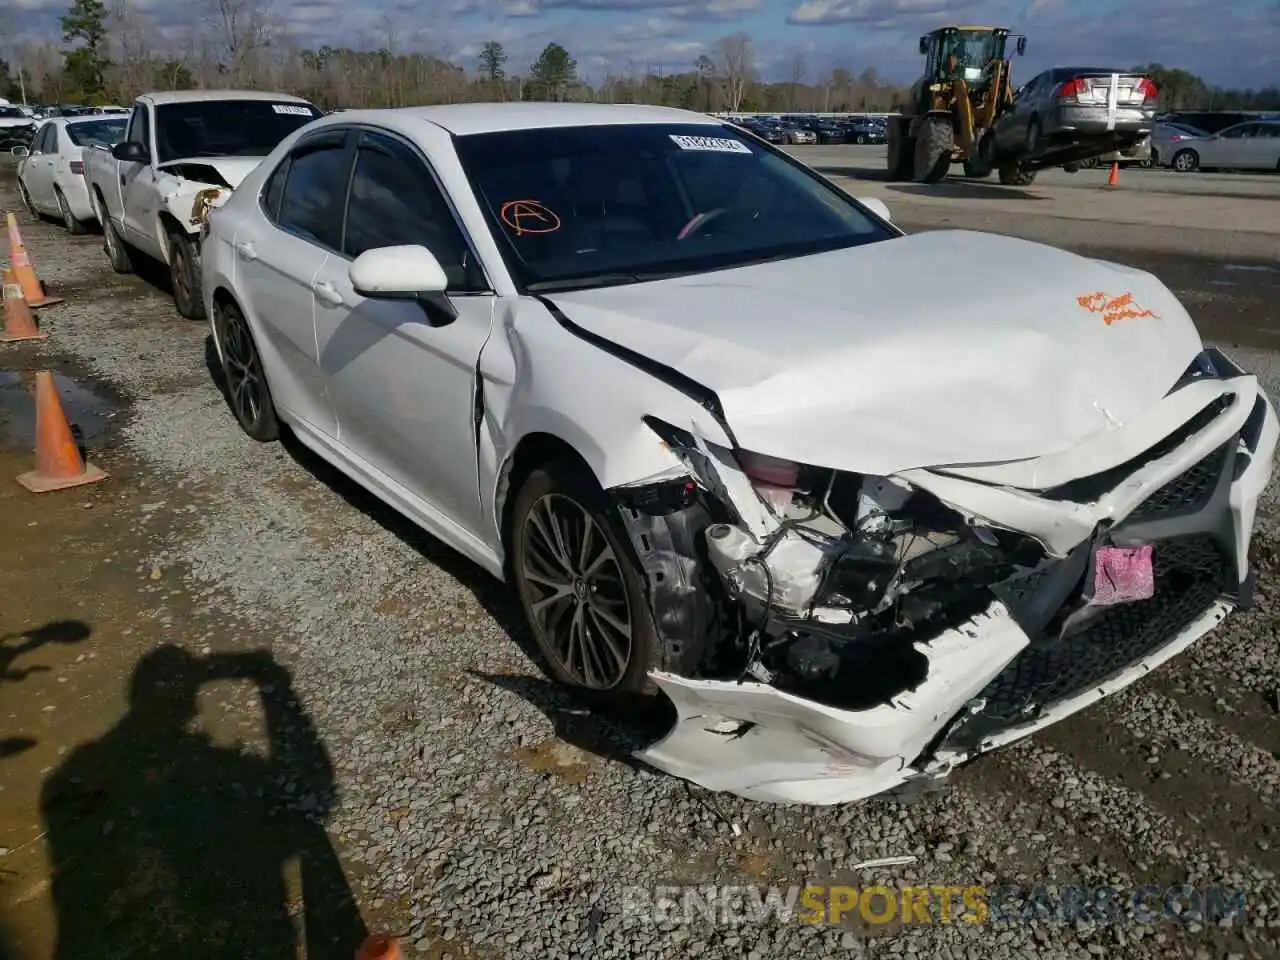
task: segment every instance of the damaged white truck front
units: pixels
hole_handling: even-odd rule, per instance
[[[185,318],[204,318],[200,258],[201,231],[210,209],[220,205],[283,137],[323,114],[315,105],[291,95],[248,91],[200,91],[162,91],[141,95],[134,104],[124,140],[110,148],[97,145],[84,152],[85,177],[95,212],[103,228],[105,252],[116,273],[132,272],[137,256],[145,256],[168,266],[176,308]]]
[[[684,465],[667,477],[612,489],[645,572],[656,628],[679,672],[653,671],[650,677],[675,706],[678,720],[665,738],[638,754],[648,764],[703,786],[762,801],[826,804],[862,799],[913,780],[938,781],[957,764],[1041,729],[1125,686],[1185,648],[1250,599],[1254,583],[1247,556],[1256,504],[1272,473],[1278,420],[1256,380],[1215,349],[1204,351],[1182,307],[1152,284],[1164,316],[1146,333],[1113,330],[1103,308],[1134,311],[1133,305],[1079,296],[1079,319],[1126,346],[1088,368],[1047,340],[1033,350],[1037,323],[1062,325],[1063,314],[1035,322],[1015,311],[990,343],[1018,342],[1018,324],[1029,328],[1003,378],[985,365],[964,373],[964,346],[985,336],[963,327],[935,346],[865,342],[860,351],[886,362],[880,373],[838,351],[804,367],[739,390],[723,382],[704,401],[735,448],[706,441],[695,425],[645,421]],[[897,387],[907,366],[938,388],[931,404],[919,382]],[[572,305],[580,322],[591,314],[584,296]],[[1129,347],[1145,355],[1126,372]]]

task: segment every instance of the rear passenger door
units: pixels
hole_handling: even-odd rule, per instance
[[[359,134],[346,214],[341,252],[331,255],[316,278],[316,327],[321,369],[327,377],[338,422],[340,442],[370,467],[369,479],[398,498],[405,491],[426,504],[414,504],[426,524],[445,539],[456,543],[458,527],[474,533],[480,520],[474,411],[477,362],[492,323],[495,299],[474,252],[428,158],[414,145],[386,131],[367,129]],[[448,296],[458,315],[452,321],[414,301],[364,298],[353,289],[349,276],[350,264],[366,250],[397,245],[422,245],[433,253],[449,278]],[[425,131],[419,139],[441,157],[453,149],[444,131]]]
[[[301,140],[265,181],[259,200],[262,216],[244,217],[233,241],[237,281],[257,329],[265,363],[282,374],[271,379],[275,402],[318,432],[329,437],[337,436],[337,423],[320,368],[316,347],[313,284],[324,263],[340,249],[343,206],[351,164],[348,130],[328,128]]]

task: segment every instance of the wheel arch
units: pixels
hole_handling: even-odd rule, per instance
[[[600,479],[586,457],[575,445],[556,433],[541,428],[524,435],[503,462],[498,472],[495,495],[495,509],[502,552],[504,577],[510,582],[512,572],[510,566],[512,559],[511,543],[513,511],[518,492],[531,474],[540,467],[555,462],[568,462],[585,471],[596,484],[600,486]]]

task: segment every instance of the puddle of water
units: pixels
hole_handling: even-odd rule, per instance
[[[0,371],[0,434],[7,446],[31,449],[35,442],[35,412],[34,389],[35,374],[31,371]],[[103,433],[117,412],[118,406],[115,402],[70,378],[54,372],[54,378],[65,414],[70,422],[76,426],[84,439],[88,440]]]

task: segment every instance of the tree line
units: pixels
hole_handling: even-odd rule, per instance
[[[803,55],[790,60],[785,80],[766,82],[759,73],[757,47],[749,35],[739,31],[719,39],[706,54],[684,68],[633,63],[619,64],[588,77],[565,47],[552,41],[528,66],[512,64],[501,42],[485,42],[474,63],[461,65],[411,38],[388,17],[377,34],[352,46],[309,48],[296,42],[274,22],[267,0],[197,0],[201,13],[185,41],[164,43],[136,0],[74,0],[61,21],[61,42],[28,44],[0,62],[0,97],[38,103],[126,104],[146,90],[245,87],[297,93],[325,108],[367,108],[487,100],[557,100],[658,104],[711,112],[872,112],[896,110],[908,97],[908,86],[882,80],[874,68],[839,67],[816,75]],[[1222,90],[1185,71],[1153,63],[1141,67],[1159,86],[1164,109],[1280,110],[1280,89]]]

